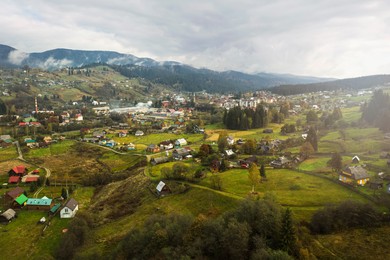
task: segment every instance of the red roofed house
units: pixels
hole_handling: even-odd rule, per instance
[[[9,173],[9,176],[22,176],[26,174],[27,174],[28,169],[24,166],[22,165],[18,165],[20,166],[16,166],[11,169],[8,173]]]
[[[8,182],[10,184],[15,184],[19,183],[20,179],[20,176],[10,176]]]
[[[26,175],[28,176],[24,176],[22,179],[23,184],[24,183],[28,183],[37,182],[40,176],[32,175]]]

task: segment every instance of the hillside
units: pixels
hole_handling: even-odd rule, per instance
[[[88,51],[82,50],[60,49],[49,50],[44,52],[26,53],[5,45],[0,45],[0,65],[8,67],[25,67],[38,68],[52,71],[69,67],[77,68],[91,65],[92,64],[101,64],[112,65],[125,76],[133,78],[143,78],[155,83],[173,86],[184,91],[200,91],[205,90],[209,92],[244,92],[252,90],[256,90],[284,84],[296,84],[320,82],[329,80],[330,79],[279,74],[264,73],[250,74],[234,71],[219,72],[207,69],[193,67],[173,61],[158,61],[148,58],[140,58],[130,54],[126,54],[110,51]]]
[[[390,75],[374,75],[370,76],[360,77],[325,82],[308,84],[282,85],[271,88],[270,91],[277,94],[286,95],[290,95],[306,93],[320,91],[329,91],[342,89],[346,90],[353,89],[358,90],[360,89],[373,88],[373,87],[390,85]]]
[[[35,96],[38,97],[38,103],[45,105],[40,108],[52,109],[49,107],[56,107],[67,104],[70,101],[78,101],[87,96],[95,100],[109,102],[114,105],[132,106],[138,102],[145,102],[151,96],[158,96],[164,93],[169,94],[172,90],[169,86],[151,82],[145,79],[137,78],[130,79],[124,76],[107,66],[99,66],[90,67],[88,69],[73,69],[71,73],[66,69],[55,71],[44,71],[40,69],[29,69],[29,71],[15,70],[4,70],[0,71],[0,91],[8,93],[8,96],[2,96],[0,103],[5,102],[9,107],[15,103],[16,109],[23,108],[33,109],[33,100]],[[0,104],[0,112],[2,110]]]

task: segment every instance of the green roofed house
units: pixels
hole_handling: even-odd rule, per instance
[[[53,200],[45,197],[40,199],[33,198],[29,198],[26,203],[27,209],[30,210],[43,210],[48,211],[52,208],[53,204]]]
[[[26,203],[28,199],[24,194],[22,194],[16,198],[15,201],[18,205],[18,206],[23,207]]]
[[[61,206],[61,203],[58,203],[56,204],[50,209],[49,214],[54,215],[58,210]]]

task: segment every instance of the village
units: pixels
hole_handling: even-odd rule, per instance
[[[195,214],[226,210],[225,199],[232,205],[243,198],[274,194],[278,203],[291,207],[299,220],[309,221],[315,209],[347,199],[376,203],[390,192],[390,146],[388,134],[361,122],[361,110],[369,101],[375,89],[324,91],[288,96],[278,95],[264,90],[252,92],[220,95],[203,91],[195,93],[190,92],[171,93],[168,99],[166,93],[158,93],[137,103],[100,98],[81,97],[64,103],[45,102],[45,92],[29,100],[24,109],[17,108],[12,116],[2,114],[0,131],[1,195],[0,213],[1,229],[15,237],[16,228],[37,223],[24,229],[25,234],[32,237],[39,247],[28,250],[38,253],[51,238],[59,244],[72,220],[92,215],[94,224],[91,232],[102,232],[106,225],[115,230],[122,219],[129,221],[128,230],[132,227],[134,208],[148,207],[162,213],[169,209],[193,211],[186,196],[203,203]],[[247,126],[230,124],[237,115],[241,119],[247,117]],[[262,126],[255,125],[257,111],[264,111]],[[51,82],[53,86],[66,86],[67,82]],[[4,89],[3,96],[15,95]],[[323,188],[333,191],[331,197]],[[122,101],[125,106],[116,106]],[[99,241],[91,246],[98,247]]]

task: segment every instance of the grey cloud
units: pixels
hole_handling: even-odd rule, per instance
[[[37,0],[33,2],[26,0],[17,1],[5,0],[0,11],[0,23],[8,25],[0,28],[3,43],[27,52],[40,51],[61,47],[77,49],[99,50],[112,50],[160,60],[170,59],[195,66],[221,70],[231,69],[252,72],[262,71],[336,77],[354,76],[387,72],[390,34],[390,3],[385,1],[345,0],[321,0],[317,1],[297,0],[243,0],[239,1],[223,0],[189,2],[169,0],[165,1],[117,0],[103,1],[97,0],[52,2]]]

